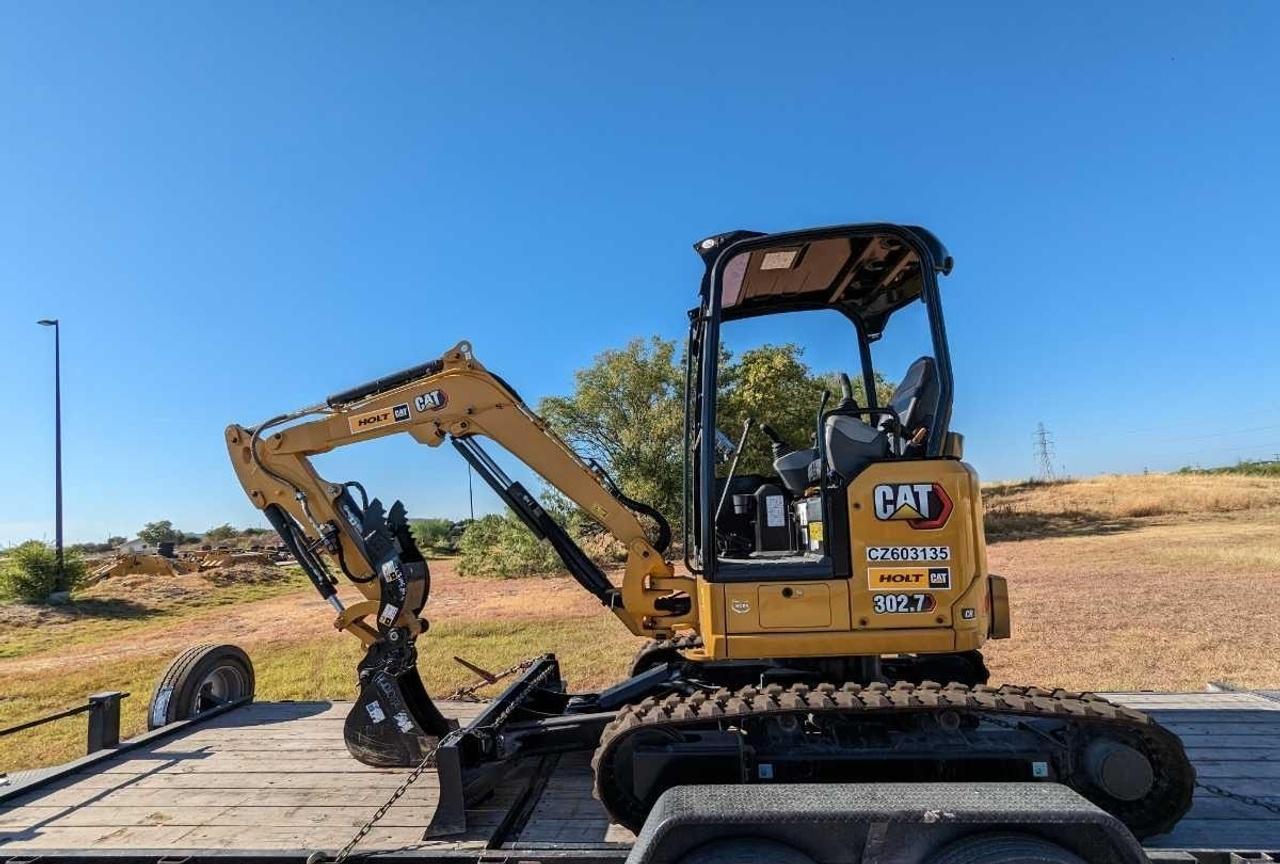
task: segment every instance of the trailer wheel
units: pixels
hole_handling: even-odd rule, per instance
[[[765,839],[734,839],[713,841],[691,851],[679,859],[678,864],[816,864],[812,858],[791,846]]]
[[[252,663],[242,649],[233,645],[200,644],[187,649],[173,660],[160,678],[152,695],[148,710],[148,729],[155,729],[176,721],[189,719],[224,704],[253,698],[255,681]]]
[[[970,836],[948,846],[938,855],[930,859],[928,864],[1087,864],[1083,859],[1059,845],[1031,835],[1005,833]]]

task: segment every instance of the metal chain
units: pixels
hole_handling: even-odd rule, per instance
[[[341,864],[349,858],[353,849],[365,838],[395,803],[421,775],[428,768],[434,764],[436,751],[432,750],[406,777],[400,785],[338,853],[332,860],[332,864]],[[535,663],[540,658],[532,658],[513,665],[494,676],[498,679],[523,671]],[[480,689],[492,682],[482,681],[471,687],[463,688],[446,698],[449,700],[457,700],[461,694]],[[495,724],[500,726],[514,709],[514,705],[497,718]],[[547,677],[549,670],[533,682],[534,687]]]
[[[1197,780],[1196,786],[1216,796],[1265,809],[1273,813],[1280,814],[1280,803],[1265,800],[1259,797],[1235,792],[1218,786]]]
[[[482,701],[475,696],[478,691],[510,676],[525,671],[539,659],[535,658],[524,660],[493,674],[493,680],[480,679],[472,684],[461,687],[443,698],[446,701]]]
[[[333,859],[333,864],[340,864],[348,859],[353,849],[370,833],[373,828],[386,814],[395,803],[435,760],[435,750],[432,750],[406,777],[400,785],[382,805],[377,809],[366,823],[362,826]]]

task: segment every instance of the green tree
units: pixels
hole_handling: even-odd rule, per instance
[[[238,530],[228,523],[224,523],[205,532],[203,540],[210,542],[221,542],[233,539],[239,534]]]
[[[442,518],[411,519],[411,529],[416,542],[422,549],[438,549],[450,547],[451,532],[454,524],[451,520]]]
[[[30,540],[12,549],[0,565],[0,593],[16,597],[29,602],[43,602],[58,588],[57,567],[57,558],[55,550],[40,540]],[[64,573],[63,588],[70,591],[82,580],[85,573],[85,563],[73,549],[65,549],[64,554]]]
[[[538,540],[512,513],[486,515],[470,523],[464,532],[459,543],[460,556],[458,569],[461,575],[503,578],[515,578],[556,573],[563,570],[562,562],[548,543]]]
[[[634,340],[622,349],[598,354],[591,366],[576,373],[573,395],[543,399],[538,410],[551,427],[583,455],[599,460],[629,496],[655,506],[674,526],[679,524],[682,488],[684,375],[674,342],[656,338]],[[755,347],[734,358],[726,351],[721,355],[718,424],[736,442],[748,417],[754,421],[736,471],[740,473],[772,474],[773,449],[757,424],[768,423],[791,448],[811,447],[822,391],[831,390],[833,407],[841,396],[836,374],[817,374],[803,361],[803,348],[791,343]],[[884,404],[892,390],[892,385],[877,375],[878,404]],[[860,405],[867,404],[860,375],[853,383],[854,394]]]
[[[677,359],[675,342],[655,338],[633,340],[623,349],[606,351],[597,356],[591,366],[576,372],[574,393],[567,397],[550,397],[539,403],[539,414],[582,455],[599,460],[628,496],[652,505],[677,526],[680,510],[683,419],[683,374]]]
[[[109,543],[84,542],[72,544],[66,547],[67,550],[71,550],[78,554],[96,554],[111,551],[112,547]]]
[[[794,450],[813,446],[818,411],[824,390],[832,393],[827,407],[834,407],[842,397],[838,373],[816,374],[803,360],[803,347],[790,343],[779,345],[764,345],[747,350],[736,358],[728,356],[722,359],[717,414],[720,428],[737,443],[745,421],[753,421],[736,470],[738,474],[771,474],[773,458],[771,442],[759,429],[759,424],[766,423]],[[877,374],[876,383],[878,404],[884,405],[893,391],[893,385]],[[851,380],[854,398],[860,406],[866,407],[865,389],[860,375]]]
[[[882,407],[886,406],[896,387],[895,383],[887,379],[881,373],[875,372],[875,384],[877,399],[877,405]],[[830,391],[832,395],[832,406],[841,398],[841,385],[838,372],[830,372],[817,376],[822,387]],[[859,405],[864,407],[868,404],[865,395],[865,388],[860,371],[849,373],[854,396]]]
[[[148,545],[157,545],[163,542],[182,542],[185,536],[183,532],[174,528],[170,520],[161,520],[147,523],[138,533],[138,538]]]
[[[769,424],[791,448],[799,449],[810,445],[823,385],[802,360],[803,349],[793,344],[759,346],[743,352],[739,357],[722,359],[716,421],[723,432],[736,442],[740,439],[744,423],[750,419],[752,425],[736,469],[738,474],[771,473],[773,457],[770,442],[759,429],[760,422]]]

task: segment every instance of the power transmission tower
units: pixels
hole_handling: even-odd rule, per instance
[[[1052,436],[1041,421],[1035,433],[1035,442],[1038,471],[1038,480],[1049,481],[1055,479],[1055,471],[1053,466],[1054,454],[1054,442]]]

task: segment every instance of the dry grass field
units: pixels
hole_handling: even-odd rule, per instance
[[[1280,687],[1280,641],[1274,623],[1280,615],[1280,480],[1228,475],[1151,475],[1094,478],[1053,484],[994,484],[986,489],[991,568],[1011,580],[1014,638],[987,645],[994,681],[1098,690],[1200,690],[1212,679],[1249,687]],[[105,689],[126,689],[125,733],[142,730],[150,688],[171,656],[196,641],[231,641],[244,646],[256,662],[260,699],[351,698],[358,643],[332,631],[330,612],[296,574],[284,570],[272,580],[218,583],[181,576],[176,584],[117,579],[96,586],[68,612],[0,605],[0,726],[78,703],[89,693]],[[420,641],[422,675],[430,691],[442,696],[472,677],[452,659],[456,654],[492,670],[545,650],[558,653],[572,685],[586,689],[608,684],[623,672],[637,642],[568,578],[493,581],[460,578],[449,561],[433,562],[432,631]],[[85,739],[82,718],[0,739],[0,771],[53,763],[78,755]]]

